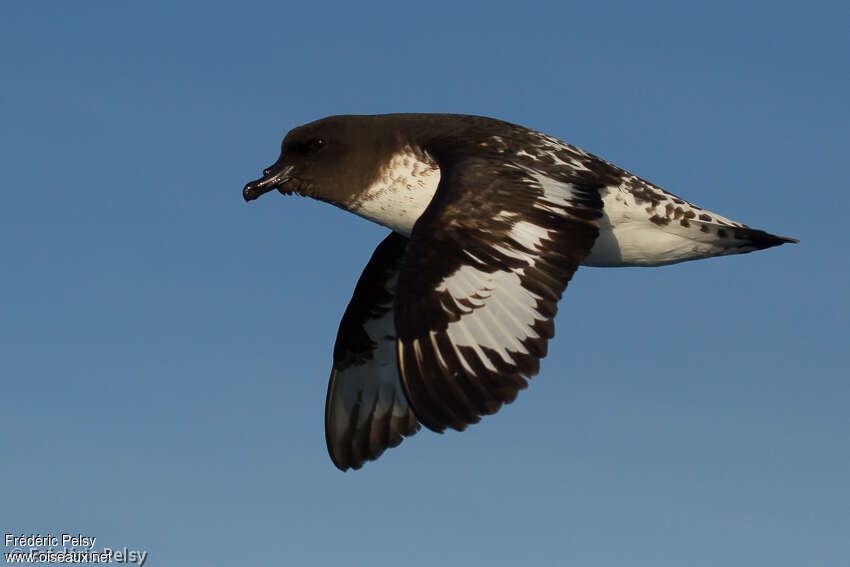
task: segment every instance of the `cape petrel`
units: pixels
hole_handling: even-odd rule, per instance
[[[694,205],[576,147],[524,127],[485,117],[441,114],[331,116],[294,129],[284,137],[279,159],[242,190],[246,201],[276,189],[283,194],[295,193],[328,202],[393,230],[378,246],[360,277],[337,333],[326,403],[326,439],[331,459],[339,469],[358,468],[417,431],[420,423],[433,431],[462,430],[513,400],[537,371],[553,332],[557,303],[578,266],[656,266],[721,255],[744,253],[798,240],[756,230]]]

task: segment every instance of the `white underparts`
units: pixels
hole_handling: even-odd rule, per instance
[[[350,208],[352,212],[409,237],[414,224],[427,207],[436,191],[440,178],[440,171],[436,164],[418,155],[409,148],[405,148],[402,152],[393,155],[389,162],[381,169],[378,178]]]
[[[604,187],[600,192],[603,203],[603,217],[599,219],[599,236],[583,265],[612,267],[629,266],[655,266],[732,253],[741,252],[740,245],[732,239],[723,237],[719,228],[744,226],[739,223],[695,206],[633,176],[626,176],[620,185]],[[431,202],[440,180],[440,168],[430,159],[407,147],[396,154],[382,167],[376,180],[350,206],[349,211],[409,237],[415,223]],[[570,203],[570,185],[553,181],[538,173],[534,175],[544,192],[534,207],[551,212],[560,212],[562,207]],[[536,230],[518,231],[532,238],[546,238],[546,231],[535,226]],[[707,222],[699,219],[709,217]]]
[[[625,182],[619,186],[604,187],[601,192],[604,207],[603,217],[599,219],[600,232],[590,254],[582,265],[605,267],[642,266],[656,266],[732,253],[741,249],[732,247],[737,243],[732,239],[718,236],[718,227],[741,227],[741,224],[688,203],[656,187],[645,183],[640,187],[641,191],[650,192],[660,198],[654,202],[636,195],[627,187]]]

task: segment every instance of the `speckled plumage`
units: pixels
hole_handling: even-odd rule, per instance
[[[242,191],[247,201],[275,188],[285,194],[294,192],[323,200],[392,229],[363,272],[338,332],[326,409],[326,435],[332,460],[340,469],[358,468],[417,430],[419,421],[432,430],[461,429],[511,402],[537,371],[553,334],[558,301],[578,266],[653,266],[765,248],[796,240],[768,234],[700,208],[574,146],[523,127],[488,118],[460,115],[403,114],[331,117],[292,130],[284,140],[280,159]]]

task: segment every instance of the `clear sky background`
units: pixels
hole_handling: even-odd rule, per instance
[[[147,565],[572,565],[593,566],[840,565],[850,556],[850,369],[847,361],[850,270],[847,251],[850,12],[846,2],[643,2],[218,3],[4,2],[0,19],[0,362],[2,454],[0,461],[0,530],[19,533],[78,532],[99,538],[96,546],[148,550]],[[526,125],[582,147],[712,211],[775,233],[800,238],[800,245],[655,269],[580,269],[561,303],[556,336],[539,374],[517,402],[462,434],[421,432],[359,471],[342,474],[330,464],[323,437],[323,406],[336,328],[363,266],[387,229],[312,200],[270,194],[246,205],[240,189],[276,159],[286,130],[331,113],[448,112],[483,114]]]

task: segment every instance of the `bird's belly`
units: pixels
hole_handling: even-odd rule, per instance
[[[630,222],[619,225],[600,226],[600,233],[590,253],[581,265],[601,267],[657,266],[710,256],[711,247],[680,236],[668,233],[649,223]]]
[[[631,175],[621,185],[605,187],[599,192],[603,202],[603,217],[599,219],[599,234],[592,249],[582,265],[602,267],[657,266],[730,253],[728,248],[696,218],[708,212]],[[354,213],[409,237],[415,223],[431,202],[440,180],[440,169],[432,162],[424,160],[410,151],[394,155],[379,177],[348,209]],[[712,222],[720,222],[724,226],[744,226],[710,212]]]
[[[717,227],[743,227],[739,223],[700,208],[641,180],[642,185],[637,188],[627,180],[623,185],[603,188],[600,194],[603,201],[603,217],[599,219],[600,234],[583,265],[602,267],[658,266],[731,253],[734,241],[717,237]]]

